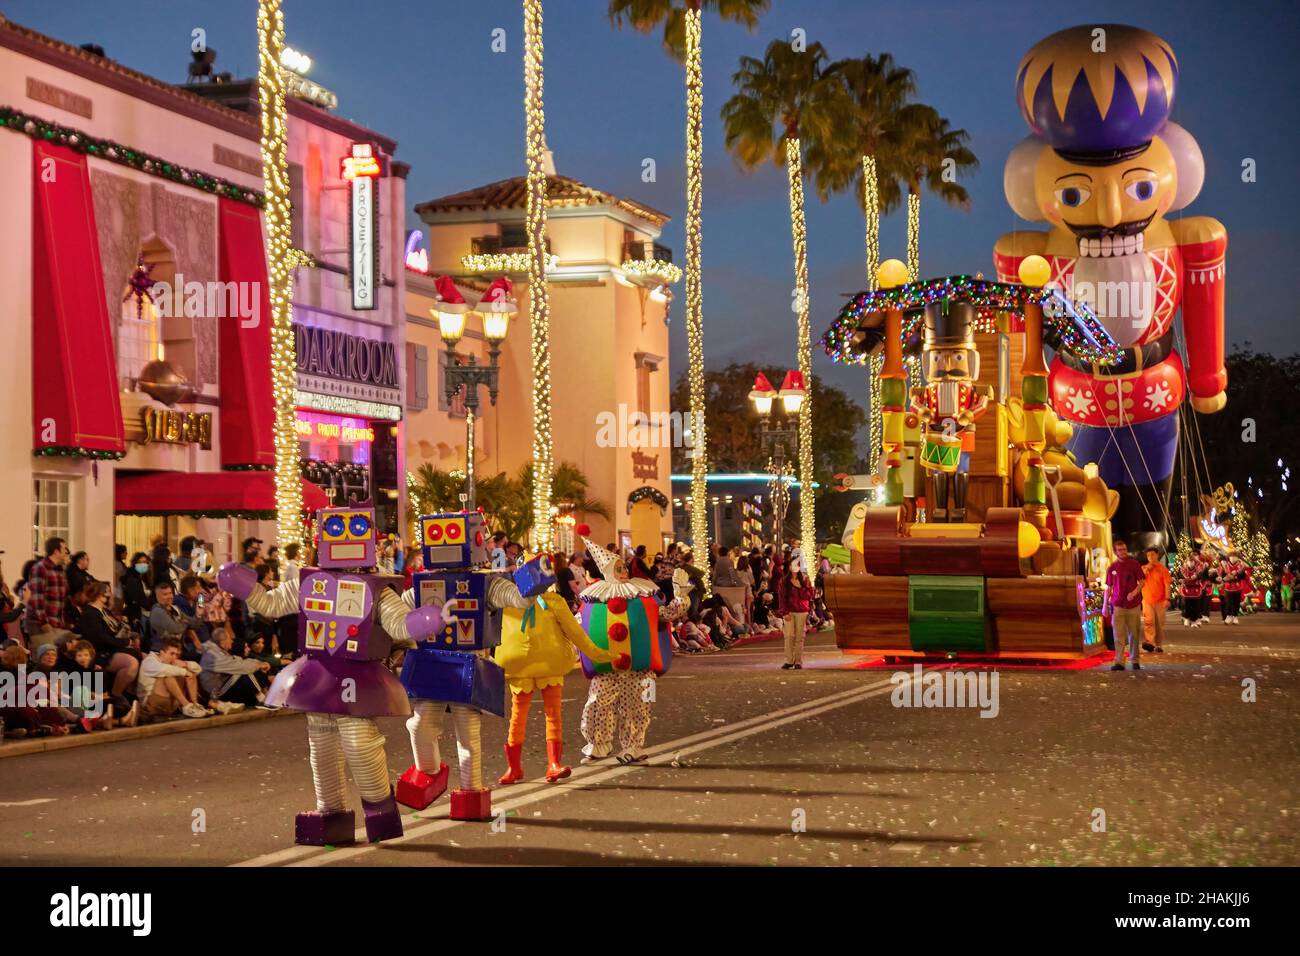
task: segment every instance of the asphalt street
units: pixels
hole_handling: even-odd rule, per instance
[[[997,716],[984,718],[977,707],[895,707],[895,669],[840,656],[829,632],[814,636],[802,671],[782,671],[780,643],[762,643],[717,654],[679,658],[659,685],[646,765],[579,765],[579,716],[587,685],[578,671],[565,690],[566,749],[575,774],[559,785],[545,784],[541,707],[534,707],[524,759],[530,782],[494,791],[496,825],[447,821],[445,797],[423,813],[407,813],[402,841],[326,849],[293,845],[293,814],[312,805],[303,717],[288,714],[185,733],[0,759],[0,865],[436,866],[441,865],[975,865],[1030,864],[1239,865],[1300,863],[1300,616],[1262,615],[1235,627],[1174,628],[1168,654],[1146,657],[1142,672],[1089,668],[998,667]],[[486,766],[493,780],[503,769],[504,720],[484,720]],[[383,722],[394,777],[410,763],[406,731],[397,719]],[[448,722],[443,758],[454,751]]]

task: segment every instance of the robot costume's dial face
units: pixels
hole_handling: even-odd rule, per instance
[[[1169,148],[1158,135],[1146,150],[1136,156],[1108,165],[1089,165],[1070,161],[1049,148],[1042,151],[1035,172],[1035,199],[1045,219],[1054,225],[1069,230],[1079,239],[1094,240],[1108,239],[1104,246],[1105,253],[1116,255],[1137,251],[1135,238],[1171,208],[1178,193],[1177,165]]]
[[[318,515],[319,540],[318,565],[323,568],[362,568],[373,567],[375,563],[375,517],[373,508],[343,508],[321,509]]]

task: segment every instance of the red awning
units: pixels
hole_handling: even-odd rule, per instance
[[[259,313],[255,316],[234,316],[218,318],[219,384],[222,405],[219,430],[222,466],[272,466],[276,460],[273,439],[274,411],[272,388],[270,300],[260,210],[224,197],[219,202],[219,279],[225,283],[238,283],[237,288],[254,283]]]
[[[117,514],[151,515],[157,514],[272,519],[276,516],[274,475],[266,471],[230,471],[206,473],[154,472],[116,475],[114,509]],[[304,507],[311,512],[328,506],[328,498],[318,485],[302,480]]]
[[[126,449],[109,313],[104,291],[99,241],[86,157],[70,148],[37,138],[33,143],[32,278],[33,445],[37,453],[121,458]]]

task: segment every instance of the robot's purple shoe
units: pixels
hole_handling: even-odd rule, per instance
[[[322,812],[312,811],[299,813],[296,818],[296,829],[295,842],[302,845],[318,846],[329,845],[349,845],[355,843],[355,820],[353,811],[348,810]]]
[[[374,842],[401,837],[404,833],[398,808],[391,790],[389,795],[381,801],[372,803],[363,798],[362,802],[365,816],[366,831],[369,842]]]

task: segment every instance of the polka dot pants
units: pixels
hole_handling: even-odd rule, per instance
[[[589,695],[583,710],[580,728],[587,743],[582,752],[590,757],[605,757],[611,754],[617,735],[620,753],[640,758],[651,718],[651,706],[655,698],[655,677],[651,672],[625,672],[600,673],[591,679]]]

